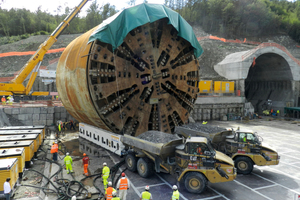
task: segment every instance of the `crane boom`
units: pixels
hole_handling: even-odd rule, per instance
[[[78,14],[82,8],[89,0],[83,0],[60,24],[47,39],[47,40],[43,42],[35,53],[27,62],[22,68],[17,76],[12,80],[8,83],[0,83],[0,95],[18,94],[22,95],[26,95],[30,94],[30,92],[38,72],[41,63],[45,54],[57,40],[57,39],[74,18]],[[48,95],[50,92],[34,92],[30,95]],[[26,87],[22,84],[27,77],[31,73],[28,83]]]

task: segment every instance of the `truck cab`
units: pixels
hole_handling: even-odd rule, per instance
[[[185,143],[180,145],[176,147],[175,156],[177,165],[180,170],[178,181],[184,180],[183,182],[188,191],[193,193],[197,193],[204,190],[206,186],[208,181],[212,183],[231,181],[235,179],[236,175],[236,170],[232,159],[226,155],[222,153],[217,151],[212,147],[210,142],[204,137],[190,137],[186,139]]]
[[[181,126],[177,126],[175,129],[176,133],[184,137],[193,136],[206,137],[214,148],[215,149],[222,152],[232,158],[234,162],[237,169],[237,173],[240,173],[245,175],[251,173],[254,165],[263,166],[274,165],[278,165],[280,157],[275,149],[269,145],[263,142],[263,139],[258,134],[251,131],[237,129],[237,130],[221,128],[207,125],[203,125],[195,123],[190,123],[192,124]]]
[[[235,165],[239,173],[246,174],[250,174],[253,169],[253,165],[263,166],[268,165],[275,165],[279,164],[279,160],[280,158],[276,150],[268,145],[262,142],[263,140],[258,134],[250,131],[243,131],[237,130],[239,131],[233,131],[231,135],[226,136],[226,142],[223,147],[219,145],[220,148],[235,161]]]

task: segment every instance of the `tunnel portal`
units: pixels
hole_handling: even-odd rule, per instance
[[[261,113],[265,109],[272,109],[280,108],[288,106],[289,101],[293,98],[292,81],[293,79],[291,70],[289,65],[287,61],[281,56],[277,54],[273,53],[265,53],[256,58],[249,70],[247,78],[245,80],[245,96],[248,102],[251,102],[254,107],[255,112]],[[267,106],[267,100],[271,100],[272,104]]]

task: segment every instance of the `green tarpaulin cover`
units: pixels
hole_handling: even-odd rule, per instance
[[[194,53],[197,58],[203,53],[203,50],[194,34],[192,27],[176,12],[162,5],[156,4],[152,4],[144,3],[139,5],[129,8],[119,12],[113,16],[104,21],[89,38],[89,43],[95,40],[99,40],[105,43],[108,43],[112,45],[113,49],[115,49],[123,43],[123,40],[129,32],[135,28],[143,25],[147,23],[151,23],[160,19],[165,18],[169,19],[168,23],[173,25],[174,28],[178,31],[178,35],[191,43],[194,48]]]

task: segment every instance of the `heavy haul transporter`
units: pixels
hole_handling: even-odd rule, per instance
[[[80,132],[80,137],[84,138],[108,150],[121,156],[125,156],[125,160],[127,167],[130,171],[138,171],[139,175],[145,178],[150,176],[155,172],[165,172],[175,176],[178,182],[182,182],[187,190],[192,193],[200,193],[205,190],[208,181],[212,183],[225,182],[234,180],[236,176],[236,170],[233,162],[231,158],[220,152],[213,149],[213,148],[205,137],[190,137],[186,139],[183,139],[177,136],[157,131],[148,131],[137,137],[135,137],[128,135],[120,135],[89,125],[80,122],[79,128]]]
[[[198,124],[194,123],[195,124],[191,124],[178,127],[175,128],[177,134],[181,135],[185,137],[194,136],[199,136],[208,138],[211,142],[213,147],[231,157],[234,161],[237,172],[245,175],[251,173],[254,165],[263,166],[274,165],[278,165],[280,157],[277,151],[269,145],[262,142],[263,139],[256,133],[249,131],[233,130],[229,130],[211,126]]]

